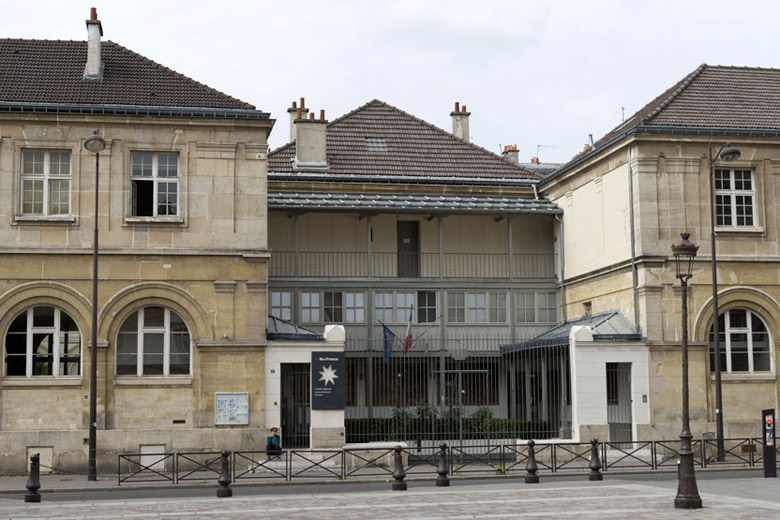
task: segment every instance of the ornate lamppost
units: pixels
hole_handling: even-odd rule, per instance
[[[711,142],[709,146],[710,202],[712,267],[713,312],[714,320],[713,330],[714,336],[714,357],[715,385],[716,419],[717,459],[723,461],[725,452],[724,447],[724,440],[722,394],[720,357],[718,293],[715,227],[715,194],[714,163],[719,159],[728,162],[738,159],[741,154],[740,150],[732,147],[730,143],[722,145],[713,159],[712,147]]]
[[[687,281],[692,277],[692,264],[699,247],[688,241],[690,233],[681,233],[682,240],[677,244],[672,246],[676,267],[676,277],[680,279],[682,291],[682,431],[680,435],[681,445],[679,453],[680,461],[680,467],[678,475],[678,491],[674,503],[676,509],[697,509],[702,507],[702,502],[698,492],[695,476],[693,453],[691,445],[692,435],[690,431],[689,416],[688,365]]]
[[[97,324],[98,302],[98,217],[99,187],[99,154],[106,148],[106,142],[99,134],[96,129],[94,134],[86,139],[84,143],[85,149],[96,154],[95,174],[95,195],[94,218],[92,295],[92,323],[90,357],[90,368],[89,417],[89,443],[88,466],[88,481],[96,481],[96,441],[97,419],[96,415],[97,383]]]

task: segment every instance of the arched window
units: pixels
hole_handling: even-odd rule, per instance
[[[116,375],[121,376],[155,376],[190,375],[190,335],[184,321],[176,312],[164,307],[151,306],[140,309],[126,318],[119,330],[116,345]]]
[[[4,375],[29,377],[46,376],[61,377],[81,375],[81,336],[75,321],[63,310],[50,306],[36,306],[27,309],[15,317],[5,334],[4,345]]]
[[[771,352],[769,334],[766,326],[758,314],[746,309],[729,309],[719,316],[720,355],[720,367],[722,373],[743,373],[766,372],[771,371]],[[710,367],[714,371],[714,336],[712,328],[709,335],[710,345]]]

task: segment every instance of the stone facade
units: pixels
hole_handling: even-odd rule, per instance
[[[5,369],[0,384],[0,472],[19,470],[27,446],[53,446],[53,466],[80,469],[86,465],[90,373],[92,230],[94,210],[95,156],[83,148],[84,141],[97,127],[108,143],[100,155],[98,341],[97,391],[99,471],[114,471],[116,452],[137,452],[142,444],[166,445],[166,449],[248,449],[246,432],[260,437],[259,428],[264,428],[264,361],[267,275],[266,174],[267,137],[273,123],[270,119],[249,120],[204,118],[17,115],[0,114],[0,251],[0,330],[7,332],[12,321],[32,306],[49,306],[62,310],[74,319],[81,338],[78,373],[65,376],[9,376]],[[119,326],[135,311],[151,306],[169,309],[184,319],[190,339],[190,373],[137,377],[115,374]],[[21,170],[25,151],[68,151],[70,163],[69,212],[55,216],[28,216],[22,207]],[[139,217],[132,212],[131,157],[133,153],[162,153],[178,156],[178,207],[175,215]],[[214,392],[249,392],[249,422],[248,426],[214,426]]]
[[[695,437],[715,430],[715,390],[707,343],[713,325],[708,152],[709,138],[635,135],[602,149],[543,186],[542,192],[564,208],[565,250],[565,303],[567,319],[575,318],[589,311],[619,310],[636,325],[646,338],[650,367],[650,422],[637,428],[637,438],[656,438],[660,435],[650,424],[660,428],[668,439],[679,434],[681,407],[681,293],[670,246],[680,240],[680,232],[691,232],[691,241],[700,246],[689,285],[689,351],[691,427]],[[732,163],[716,162],[714,167],[752,171],[756,225],[717,229],[719,308],[721,314],[732,309],[747,309],[760,316],[769,333],[771,371],[723,374],[723,400],[726,437],[758,436],[762,408],[777,408],[777,348],[780,325],[780,251],[776,213],[780,154],[775,139],[729,138],[742,157]],[[631,215],[633,211],[636,282],[634,286],[631,265]],[[714,154],[723,142],[712,142]],[[633,187],[633,207],[629,197],[629,186]]]

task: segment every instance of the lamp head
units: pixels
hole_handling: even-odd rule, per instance
[[[681,233],[682,240],[677,244],[672,246],[672,251],[675,258],[676,268],[676,276],[681,279],[686,280],[692,277],[692,267],[693,261],[697,253],[699,247],[690,242],[688,239],[690,235],[689,233]]]
[[[106,146],[106,141],[99,135],[97,130],[95,130],[92,136],[87,138],[84,143],[84,147],[89,151],[94,153],[98,153],[104,150]]]
[[[742,155],[739,149],[732,147],[730,143],[726,143],[721,151],[719,155],[720,159],[726,162],[730,162],[737,159]]]

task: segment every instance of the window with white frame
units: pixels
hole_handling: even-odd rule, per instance
[[[378,322],[389,323],[393,322],[394,309],[393,304],[393,292],[375,292],[375,318]]]
[[[321,292],[301,292],[301,322],[306,323],[365,323],[365,293],[361,292],[339,291],[325,291]]]
[[[71,160],[71,155],[69,151],[55,150],[22,150],[21,182],[21,214],[33,216],[58,216],[70,214]]]
[[[716,223],[717,227],[730,227],[735,228],[755,226],[755,189],[753,171],[748,169],[715,169],[715,203]]]
[[[448,301],[447,320],[451,323],[506,323],[506,316],[507,301],[505,292],[469,292],[449,291],[447,297]]]
[[[292,321],[292,295],[291,291],[271,291],[271,315],[284,320]]]
[[[75,322],[70,315],[58,308],[50,306],[35,306],[24,311],[15,317],[5,334],[4,345],[4,375],[30,377],[44,376],[63,377],[80,375],[81,363],[81,336]]]
[[[431,323],[435,321],[437,317],[436,310],[436,291],[417,291],[417,319],[418,323]]]
[[[172,153],[132,152],[131,157],[131,215],[144,217],[173,216],[179,215],[179,154]]]
[[[553,323],[557,322],[557,294],[554,292],[519,292],[515,294],[515,323]]]
[[[395,323],[408,323],[414,319],[413,315],[413,311],[415,300],[415,292],[396,292],[396,316]]]
[[[116,344],[116,375],[121,376],[162,376],[189,375],[191,351],[189,331],[183,319],[175,312],[167,308],[155,306],[148,306],[134,312],[124,320],[118,332]]]
[[[375,292],[375,321],[386,323],[407,323],[411,320],[416,323],[428,323],[436,320],[436,291],[399,291],[395,292]]]
[[[719,317],[720,367],[722,373],[755,373],[772,371],[770,341],[768,330],[761,317],[750,310],[737,308],[726,311]],[[710,367],[714,371],[714,328],[711,328],[709,337],[710,345]]]
[[[306,323],[320,323],[320,292],[301,292],[300,296],[301,314],[301,322]]]

